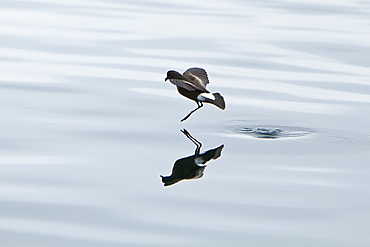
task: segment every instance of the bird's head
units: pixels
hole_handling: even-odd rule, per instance
[[[167,77],[166,75],[165,81],[167,81],[169,79],[181,79],[184,77],[178,72],[173,70],[169,70],[167,73]]]

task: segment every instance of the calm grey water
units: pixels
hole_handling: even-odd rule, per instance
[[[296,246],[355,247],[370,246],[370,107],[370,5],[368,1],[341,0],[313,1],[165,1],[116,1],[52,0],[12,1],[2,0],[0,6],[0,245],[8,247],[31,246],[233,246],[278,247]],[[173,85],[163,82],[168,69],[183,71],[193,66],[205,68],[210,78],[209,90],[223,94],[227,104],[225,112],[209,104],[195,113],[184,123],[179,120],[197,105],[180,96]],[[159,175],[169,176],[175,161],[194,155],[195,145],[179,131],[184,128],[202,144],[201,153],[224,145],[221,156],[209,161],[202,178],[177,183],[164,188]]]

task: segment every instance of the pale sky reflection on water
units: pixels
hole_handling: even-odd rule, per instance
[[[363,1],[174,1],[67,1],[34,0],[30,1],[1,1],[0,6],[0,115],[0,245],[8,247],[33,246],[239,246],[273,247],[300,246],[350,247],[369,246],[369,166],[370,124],[369,105],[370,101],[369,6]],[[220,92],[226,100],[226,111],[207,104],[184,122],[179,121],[197,105],[181,96],[173,85],[164,82],[167,70],[173,69],[182,72],[191,67],[206,68],[211,83],[206,87],[213,92]],[[167,188],[162,185],[160,174],[169,174],[176,160],[194,154],[194,146],[179,130],[185,128],[201,143],[204,151],[224,145],[221,156],[209,163],[202,178],[179,182]]]

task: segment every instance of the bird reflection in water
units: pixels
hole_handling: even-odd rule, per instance
[[[197,140],[193,137],[190,134],[186,129],[180,131],[192,142],[196,145],[196,147],[194,155],[182,158],[177,160],[174,165],[172,170],[172,174],[169,176],[161,176],[164,186],[172,185],[182,180],[187,179],[185,180],[196,179],[201,178],[206,167],[206,163],[210,160],[220,158],[222,150],[225,146],[223,144],[216,148],[207,151],[201,154],[200,151],[202,144]]]

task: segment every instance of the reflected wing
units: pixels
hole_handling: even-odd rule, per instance
[[[190,91],[201,90],[198,88],[194,85],[189,82],[185,81],[186,80],[174,79],[169,79],[170,82],[175,85],[182,88],[186,89],[186,90]]]
[[[209,85],[209,80],[207,74],[205,70],[201,68],[190,68],[184,72],[183,75],[185,77],[191,81],[195,83],[199,83],[205,88],[208,83]]]

